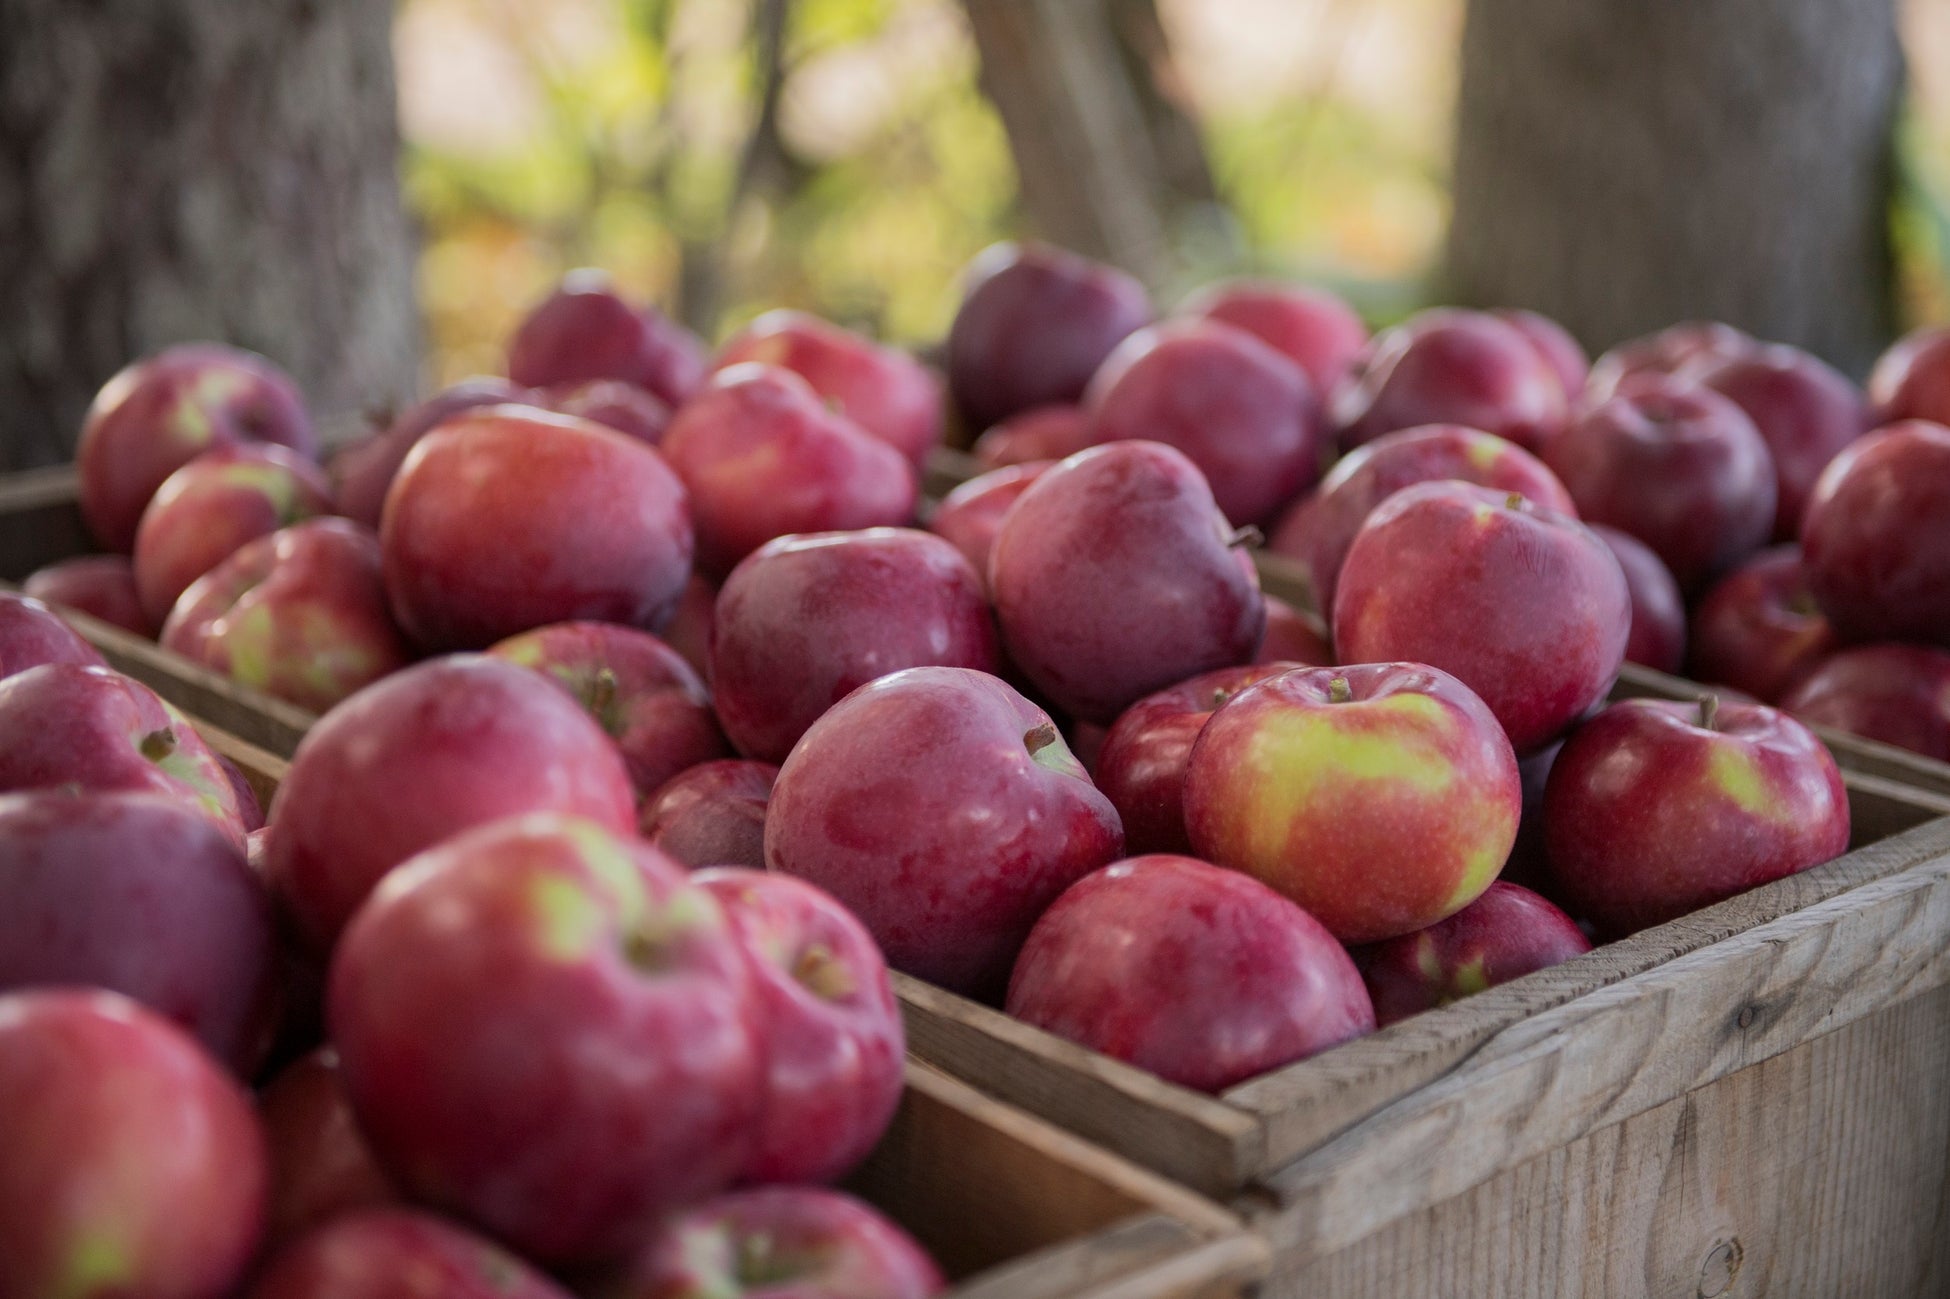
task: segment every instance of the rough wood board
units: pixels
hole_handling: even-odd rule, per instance
[[[1549,1152],[1312,1263],[1282,1267],[1263,1292],[1264,1299],[1412,1299],[1457,1295],[1477,1299],[1633,1299],[1637,1296],[1935,1299],[1950,1293],[1950,1052],[1950,988],[1938,988]]]

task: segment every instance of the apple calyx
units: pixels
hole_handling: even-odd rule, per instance
[[[1330,680],[1328,692],[1328,702],[1334,704],[1343,704],[1353,701],[1353,695],[1350,683],[1346,677],[1337,675]]]
[[[1511,491],[1506,494],[1505,507],[1511,510],[1519,510],[1525,503],[1527,499],[1521,492]]]
[[[143,757],[152,762],[161,762],[172,754],[177,746],[178,741],[174,731],[171,727],[166,726],[142,736],[139,742],[139,750]]]
[[[1701,695],[1699,699],[1699,724],[1701,728],[1710,732],[1717,730],[1716,725],[1719,702],[1718,696],[1710,693]]]
[[[842,1002],[852,996],[856,989],[851,973],[833,950],[824,943],[814,942],[804,949],[789,969],[794,979],[823,1001]]]

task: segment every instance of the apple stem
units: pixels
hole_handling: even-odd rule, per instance
[[[1263,545],[1265,540],[1264,534],[1257,526],[1247,525],[1234,530],[1227,539],[1228,548],[1246,547],[1252,549],[1257,549]]]
[[[1218,689],[1214,691],[1210,706],[1211,711],[1215,711],[1226,703],[1230,697],[1230,692],[1224,689]]]
[[[1700,727],[1711,732],[1716,729],[1716,724],[1719,701],[1717,695],[1711,694],[1703,694],[1699,700]]]
[[[1351,702],[1353,698],[1350,684],[1345,676],[1337,675],[1330,680],[1329,687],[1329,703],[1344,703]]]
[[[591,708],[594,713],[605,714],[614,702],[618,687],[617,676],[612,669],[605,667],[597,672],[591,690]]]
[[[1054,723],[1046,719],[1026,731],[1022,739],[1027,749],[1032,755],[1058,741],[1060,735]]]
[[[168,757],[177,747],[177,737],[171,728],[165,727],[144,735],[141,740],[139,746],[142,756],[149,761],[158,762]]]

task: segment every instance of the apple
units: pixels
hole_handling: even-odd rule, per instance
[[[1801,538],[1803,566],[1810,591],[1840,636],[1856,640],[1913,640],[1950,647],[1950,427],[1913,419],[1887,426],[1851,445],[1828,466],[1817,483],[1805,514]]]
[[[1107,724],[1138,698],[1198,673],[1249,661],[1264,633],[1265,609],[1251,557],[1218,508],[1198,468],[1179,451],[1155,442],[1122,441],[1084,451],[1046,470],[1005,515],[990,554],[989,583],[1007,654],[1032,684],[1066,712],[1087,721]]]
[[[513,383],[535,389],[599,379],[621,380],[647,390],[672,408],[680,407],[701,385],[706,370],[705,346],[694,334],[650,307],[639,310],[624,300],[603,271],[587,269],[571,272],[518,326],[509,347],[508,372]]]
[[[377,1209],[338,1217],[274,1255],[247,1293],[247,1299],[571,1299],[568,1292],[497,1244],[422,1210]]]
[[[714,369],[751,361],[779,366],[801,375],[816,392],[863,431],[900,451],[918,470],[942,440],[943,396],[939,379],[914,357],[800,311],[774,310],[763,313],[720,346]]]
[[[1515,329],[1525,337],[1558,377],[1568,402],[1575,404],[1584,390],[1590,370],[1590,361],[1582,345],[1557,321],[1540,313],[1522,309],[1496,309],[1490,313]]]
[[[1032,462],[1059,460],[1084,449],[1093,443],[1090,416],[1082,406],[1069,403],[1056,403],[1029,408],[992,426],[977,437],[971,449],[976,462],[987,469]]]
[[[620,380],[589,380],[550,387],[542,391],[537,403],[557,413],[597,423],[653,447],[658,445],[673,413],[671,406],[648,390]]]
[[[78,611],[144,638],[154,638],[157,627],[141,609],[131,559],[122,555],[87,555],[60,561],[37,570],[22,581],[21,590],[27,596]]]
[[[252,1260],[263,1222],[267,1175],[264,1143],[246,1094],[179,1028],[115,993],[70,989],[0,995],[0,1217],[0,1294],[28,1299],[57,1296],[79,1299],[212,1299],[232,1292]]]
[[[0,991],[61,984],[97,986],[125,994],[191,1033],[241,1077],[249,1078],[269,1046],[276,1011],[275,938],[269,901],[236,845],[205,816],[173,799],[150,794],[41,792],[0,797]]]
[[[378,881],[405,859],[472,826],[519,813],[550,810],[586,818],[620,833],[634,828],[635,797],[623,759],[613,742],[566,693],[525,669],[485,656],[454,656],[406,668],[355,695],[325,715],[303,738],[273,802],[265,865],[268,878],[309,947],[323,953]]]
[[[846,1299],[925,1299],[944,1290],[944,1278],[924,1250],[901,1229],[868,1205],[840,1192],[814,1187],[774,1187],[734,1192],[705,1202],[668,1219],[614,1280],[594,1290],[597,1299]]]
[[[1022,493],[1054,462],[1045,460],[1013,464],[988,471],[957,486],[943,498],[928,520],[927,529],[950,542],[967,558],[986,588],[987,561],[1004,515]]]
[[[1570,917],[1537,892],[1499,880],[1466,908],[1428,928],[1380,943],[1359,954],[1360,973],[1372,997],[1377,1022],[1383,1027],[1565,961],[1591,950],[1591,943]]]
[[[1107,737],[1109,728],[1071,719],[1066,730],[1066,742],[1077,760],[1094,779],[1101,748]]]
[[[1516,839],[1498,881],[1541,892],[1551,891],[1548,855],[1544,839],[1542,806],[1549,773],[1564,742],[1559,740],[1520,760],[1519,771],[1522,794],[1522,807]]]
[[[1880,357],[1870,376],[1867,395],[1874,412],[1874,422],[1879,425],[1917,418],[1950,426],[1950,327],[1916,329],[1896,342]]]
[[[408,454],[428,432],[454,416],[485,406],[534,404],[535,393],[495,376],[476,376],[459,382],[400,412],[384,430],[341,447],[330,459],[328,469],[334,495],[341,513],[376,530],[379,526],[386,494]]]
[[[1308,666],[1326,666],[1335,661],[1325,624],[1317,614],[1301,610],[1277,597],[1268,595],[1264,597],[1267,620],[1265,634],[1253,662],[1259,664],[1286,662]]]
[[[1049,245],[997,243],[979,253],[965,272],[964,295],[945,343],[949,390],[969,426],[978,430],[1040,405],[1076,402],[1099,366],[1117,344],[1152,318],[1144,286],[1122,271]]]
[[[161,645],[246,685],[314,712],[326,710],[366,685],[406,666],[413,658],[390,613],[383,584],[381,545],[369,529],[346,518],[316,518],[251,541],[189,586],[162,627]]]
[[[0,679],[46,664],[106,667],[105,661],[99,653],[43,602],[30,596],[0,590]]]
[[[49,663],[0,680],[0,793],[71,787],[84,792],[151,792],[179,801],[209,819],[241,851],[245,833],[236,794],[212,752],[182,715],[145,686],[103,667]]]
[[[1493,435],[1455,425],[1431,425],[1387,433],[1349,453],[1337,463],[1315,491],[1293,504],[1274,529],[1267,549],[1297,562],[1308,582],[1318,608],[1331,612],[1340,568],[1361,525],[1378,504],[1404,488],[1425,481],[1457,480],[1520,493],[1542,508],[1573,517],[1578,513],[1568,492],[1543,463],[1517,445]]]
[[[1630,590],[1620,565],[1602,539],[1574,519],[1538,507],[1519,495],[1456,482],[1436,482],[1405,488],[1374,509],[1350,548],[1336,590],[1332,640],[1343,663],[1426,662],[1453,675],[1479,695],[1502,724],[1519,757],[1540,749],[1609,692],[1622,662],[1633,618]]]
[[[1657,554],[1633,536],[1608,526],[1592,525],[1592,530],[1607,544],[1625,577],[1631,605],[1631,621],[1624,659],[1665,673],[1678,672],[1685,657],[1687,624],[1685,605],[1677,583]]]
[[[879,1144],[899,1104],[904,1086],[904,1030],[883,957],[861,922],[828,894],[801,879],[752,869],[720,867],[700,871],[692,880],[718,898],[750,960],[765,1076],[755,1149],[739,1178],[744,1183],[830,1182],[847,1175]]]
[[[322,1046],[285,1067],[259,1095],[259,1109],[267,1137],[273,1175],[266,1244],[273,1248],[328,1221],[354,1211],[397,1204],[399,1193],[379,1168],[357,1126],[341,1080],[336,1052]]]
[[[1941,761],[1950,762],[1950,653],[1918,645],[1880,644],[1842,650],[1812,669],[1782,698],[1781,707],[1812,724],[1825,725],[1910,750]]]
[[[1190,1089],[1215,1093],[1374,1030],[1375,1014],[1356,967],[1334,936],[1308,912],[1253,878],[1188,857],[1153,853],[1100,868],[1069,888],[1036,923],[1012,972],[1006,1006],[1009,1015]]]
[[[711,673],[718,716],[734,746],[747,758],[779,764],[816,719],[856,687],[900,669],[933,665],[971,668],[994,674],[1000,668],[996,635],[980,579],[960,552],[940,537],[913,529],[875,528],[860,531],[789,536],[770,541],[738,565],[720,591],[714,622]]]
[[[1618,394],[1626,380],[1642,375],[1655,376],[1672,374],[1722,358],[1739,356],[1762,346],[1756,339],[1723,322],[1688,321],[1620,343],[1594,360],[1585,387],[1585,404],[1595,406]]]
[[[1835,652],[1839,645],[1834,631],[1815,603],[1804,572],[1799,548],[1788,544],[1760,552],[1712,587],[1697,607],[1692,620],[1690,661],[1692,676],[1701,681],[1728,686],[1766,703],[1776,703],[1794,684]]]
[[[1359,315],[1340,297],[1324,289],[1269,280],[1235,279],[1214,283],[1194,292],[1181,303],[1174,314],[1216,321],[1246,331],[1289,358],[1305,372],[1315,393],[1328,393],[1339,382],[1369,339],[1369,331]]]
[[[327,1014],[355,1115],[382,1166],[414,1200],[457,1213],[546,1264],[593,1263],[628,1250],[673,1209],[728,1188],[754,1155],[765,1087],[764,1048],[747,958],[720,905],[676,864],[634,837],[573,816],[534,813],[481,826],[435,846],[384,880],[349,925],[331,963]]]
[[[1707,694],[1697,703],[1636,699],[1615,703],[1579,727],[1567,740],[1549,776],[1544,807],[1546,841],[1554,880],[1570,911],[1592,921],[1602,936],[1618,937],[1657,925],[1763,884],[1827,862],[1848,848],[1850,811],[1840,774],[1827,750],[1807,728],[1784,713],[1761,705],[1725,703]]]
[[[681,656],[707,684],[709,679],[709,653],[718,589],[710,580],[694,571],[679,597],[675,610],[660,631],[661,639]]]
[[[1419,930],[1455,913],[1482,894],[1509,855],[1519,820],[1521,789],[1516,757],[1490,709],[1466,685],[1445,673],[1418,663],[1369,663],[1351,667],[1304,669],[1269,678],[1232,696],[1206,723],[1189,756],[1184,789],[1185,824],[1198,857],[1251,875],[1297,903],[1344,943],[1369,942]]]
[[[212,751],[216,761],[229,783],[237,801],[240,823],[246,835],[246,850],[248,853],[248,838],[262,829],[264,825],[263,809],[255,790],[241,768],[227,756]]]
[[[1087,778],[1047,715],[993,676],[960,667],[923,667],[892,674],[860,687],[816,722],[784,762],[772,794],[765,834],[767,868],[803,878],[829,892],[863,921],[893,967],[967,995],[999,999],[1015,956],[1037,917],[1070,883],[1121,855],[1123,838],[1116,811]]]
[[[680,863],[694,868],[718,865],[763,868],[765,823],[771,793],[779,768],[769,763],[729,759],[698,765],[672,778],[642,802],[638,824],[640,836]]]
[[[316,442],[301,397],[288,377],[264,357],[214,343],[195,343],[169,347],[120,371],[103,386],[88,410],[76,448],[80,509],[90,531],[106,550],[127,554],[134,543],[140,517],[157,489],[176,470],[206,450],[245,443],[275,442],[308,457],[316,455]]]
[[[730,750],[712,712],[710,697],[698,676],[676,652],[650,633],[606,623],[574,622],[540,628],[498,643],[486,653],[536,672],[566,690],[619,747],[638,797],[646,797],[678,774],[702,763],[730,757]]]
[[[1176,447],[1199,467],[1225,515],[1239,525],[1268,523],[1284,504],[1319,478],[1329,447],[1314,388],[1301,367],[1250,333],[1216,321],[1181,318],[1140,329],[1118,345],[1092,379],[1085,398],[1096,443],[1141,439]]]
[[[719,371],[693,400],[678,412],[660,447],[689,492],[696,522],[698,567],[716,581],[770,539],[791,534],[904,525],[913,519],[919,492],[913,468],[900,453],[824,403],[802,377],[784,368],[748,363]]]
[[[1391,431],[1431,424],[1456,424],[1492,433],[1536,453],[1565,423],[1567,403],[1559,374],[1522,329],[1487,313],[1440,307],[1420,313],[1374,337],[1330,399],[1330,420],[1344,449],[1353,449]]]
[[[649,627],[670,615],[689,574],[694,538],[683,485],[656,451],[612,430],[580,420],[519,408],[493,408],[462,413],[430,432],[409,455],[388,493],[380,527],[386,585],[398,622],[415,641],[429,649],[477,648],[554,621],[597,620]]]
[[[1159,853],[1187,855],[1192,852],[1184,821],[1183,794],[1188,760],[1196,739],[1214,711],[1248,685],[1305,666],[1292,661],[1222,668],[1196,676],[1141,699],[1122,713],[1106,734],[1090,768],[1098,786],[1117,811],[1124,830],[1126,851],[1132,855]]]

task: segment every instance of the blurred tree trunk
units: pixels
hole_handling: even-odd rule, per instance
[[[0,470],[65,458],[94,389],[128,359],[172,341],[212,337],[262,351],[295,374],[321,418],[399,399],[415,386],[419,335],[413,287],[412,236],[401,207],[389,0],[0,0],[0,336]]]
[[[1558,317],[1590,346],[1600,347],[1683,318],[1711,317],[1806,347],[1859,375],[1886,339],[1894,324],[1888,225],[1893,126],[1903,77],[1891,0],[1470,0],[1465,28],[1447,288],[1462,302],[1531,307]]]

